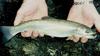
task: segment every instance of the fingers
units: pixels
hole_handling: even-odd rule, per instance
[[[28,31],[23,32],[20,34],[24,37],[31,37],[32,33],[32,30],[28,30]]]
[[[39,34],[40,37],[44,37],[44,34],[42,33]]]
[[[29,30],[24,32],[23,32],[20,34],[24,37],[31,37],[33,39],[37,38],[38,36],[43,37],[45,35],[43,34],[38,33],[40,32],[31,31],[33,30]]]
[[[83,37],[82,39],[81,37],[81,42],[84,43],[86,43],[88,40],[88,38]]]
[[[42,33],[36,32],[32,32],[32,36],[30,36],[34,39],[38,37],[39,36],[40,37],[44,37],[44,34]]]
[[[80,38],[80,37],[75,36],[73,39],[74,42],[78,42]]]
[[[80,38],[79,36],[71,36],[73,37],[69,37],[65,40],[73,40],[74,42],[78,42]]]
[[[65,40],[72,40],[73,42],[77,42],[81,39],[82,44],[83,43],[86,43],[88,40],[89,39],[84,36],[85,37],[73,36],[71,37],[69,37]]]
[[[36,37],[40,36],[39,32],[31,31],[33,30],[30,30],[23,32],[20,34],[24,37],[31,37],[33,39],[38,38]],[[42,34],[42,36],[43,36],[43,35]]]
[[[69,37],[65,40],[73,40],[73,37]]]
[[[32,32],[32,39],[34,39],[38,37],[39,35],[39,33],[37,32]]]

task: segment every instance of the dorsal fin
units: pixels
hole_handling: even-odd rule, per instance
[[[43,19],[52,19],[54,17],[45,16],[43,17],[41,18]]]

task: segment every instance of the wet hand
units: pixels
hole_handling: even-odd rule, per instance
[[[89,5],[84,4],[86,5],[84,5],[73,5],[69,13],[67,21],[68,20],[69,20],[77,22],[85,25],[91,28],[93,26],[94,22],[94,20],[90,18],[92,18],[92,17],[89,12],[89,7],[91,11],[92,7]],[[78,42],[80,39],[82,43],[86,43],[88,40],[89,39],[85,36],[81,37],[77,36],[72,37],[70,39],[70,37],[66,40],[73,40],[74,42]],[[88,10],[87,11],[87,9],[88,9]],[[93,14],[93,13],[92,12],[92,14]]]
[[[24,0],[24,1],[18,11],[14,22],[14,25],[17,25],[26,21],[37,19],[41,19],[41,17],[46,16],[48,16],[47,6],[45,0]],[[21,35],[24,37],[30,37],[35,38],[40,35],[42,35],[37,32],[35,32],[30,29],[29,30],[29,31],[22,32]]]

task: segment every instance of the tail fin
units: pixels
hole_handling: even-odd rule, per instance
[[[12,30],[13,32],[12,28],[13,30],[13,27],[7,26],[0,26],[0,30],[3,34],[2,42],[5,43],[10,40],[13,36]]]

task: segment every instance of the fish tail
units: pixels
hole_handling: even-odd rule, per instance
[[[7,26],[0,26],[0,30],[3,35],[2,39],[2,43],[4,43],[8,41],[14,36],[12,32],[13,30],[12,31],[13,27]]]

